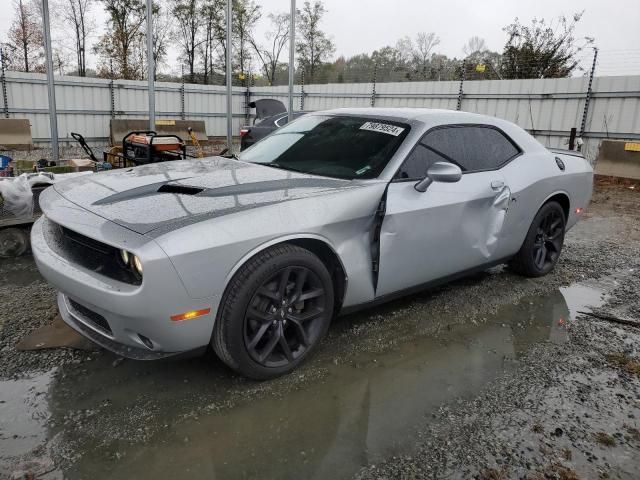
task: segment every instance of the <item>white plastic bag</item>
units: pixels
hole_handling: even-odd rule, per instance
[[[26,173],[14,178],[6,178],[0,181],[0,195],[2,198],[2,209],[19,219],[29,219],[33,217],[34,204],[33,199],[33,194],[31,188],[32,183]]]

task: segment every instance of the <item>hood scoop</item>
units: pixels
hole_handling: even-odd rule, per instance
[[[158,188],[157,193],[168,193],[188,195],[196,195],[204,191],[204,189],[196,187],[188,186],[177,184],[163,184]]]

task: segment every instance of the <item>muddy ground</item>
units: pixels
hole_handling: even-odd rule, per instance
[[[524,279],[502,266],[438,289],[414,295],[377,308],[337,319],[317,355],[293,375],[262,384],[234,376],[211,355],[196,359],[145,363],[122,360],[105,351],[52,350],[18,352],[15,345],[38,327],[52,321],[56,314],[53,291],[41,280],[30,256],[0,264],[0,478],[357,478],[361,479],[418,478],[544,479],[640,478],[640,328],[600,319],[593,316],[640,320],[640,194],[628,185],[600,185],[584,218],[568,235],[560,263],[552,274],[540,279]]]

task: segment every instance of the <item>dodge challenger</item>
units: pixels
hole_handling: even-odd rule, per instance
[[[425,109],[353,108],[311,113],[291,122],[237,156],[167,162],[94,174],[58,183],[45,190],[39,198],[43,214],[32,230],[32,249],[41,274],[57,289],[61,317],[72,327],[101,346],[131,359],[152,359],[199,351],[211,346],[224,363],[241,374],[254,379],[269,379],[292,371],[314,352],[335,316],[502,263],[525,276],[536,277],[551,272],[561,253],[565,232],[576,223],[592,194],[592,167],[576,152],[550,151],[521,128],[505,120],[470,113]]]

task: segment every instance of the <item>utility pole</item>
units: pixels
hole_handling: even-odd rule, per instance
[[[232,67],[231,63],[232,37],[232,0],[227,0],[226,7],[226,67],[225,71],[226,75],[227,113],[227,147],[229,155],[233,153],[233,123],[232,110],[233,106],[232,97]]]
[[[147,47],[147,59],[148,81],[148,94],[149,116],[149,130],[155,130],[155,85],[154,81],[155,75],[155,63],[153,55],[153,35],[152,0],[146,0]]]
[[[52,159],[57,163],[59,160],[58,137],[57,114],[55,94],[54,73],[52,56],[51,41],[50,22],[49,17],[48,0],[42,0],[44,29],[45,37],[46,70],[47,78],[48,94],[50,125],[50,129],[52,152]]]
[[[295,0],[291,0],[290,15],[289,61],[289,69],[288,104],[289,102],[288,111],[288,120],[290,123],[293,119],[293,109],[294,101],[293,96],[294,74],[295,68],[294,64],[295,56],[295,26],[296,4]]]

